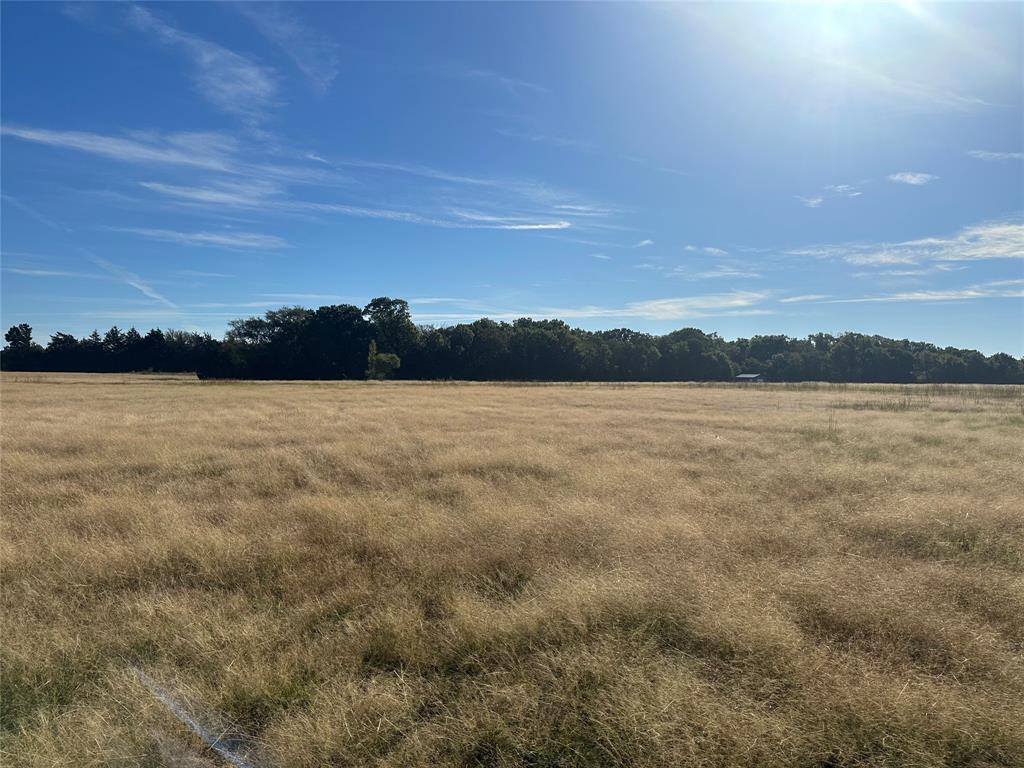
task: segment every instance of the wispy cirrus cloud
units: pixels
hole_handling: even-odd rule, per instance
[[[530,130],[523,130],[507,127],[500,127],[495,129],[496,133],[507,138],[556,147],[570,149],[588,154],[601,155],[614,159],[621,160],[659,172],[677,176],[691,176],[692,174],[643,157],[606,150],[591,142],[587,141]]]
[[[767,296],[767,292],[735,291],[734,292],[648,300],[628,303],[618,307],[588,306],[572,308],[562,308],[546,310],[546,314],[564,318],[639,318],[651,320],[679,320],[695,318],[743,314],[769,314],[769,310],[756,308]]]
[[[567,229],[572,226],[611,227],[605,220],[618,214],[617,210],[534,180],[484,178],[420,165],[349,159],[333,162],[318,156],[312,165],[265,162],[233,138],[219,134],[167,134],[136,132],[120,136],[4,126],[3,133],[28,141],[79,151],[133,164],[179,166],[210,171],[211,178],[190,184],[156,179],[133,183],[179,205],[256,210],[285,215],[338,215],[396,221],[450,228],[538,231]],[[295,197],[288,187],[296,184],[346,189],[367,199],[389,195],[390,183],[373,176],[372,172],[400,173],[426,181],[415,186],[407,185],[406,191],[420,200],[402,209],[363,203],[307,200]],[[367,171],[354,185],[351,178],[338,173],[336,167]],[[132,196],[118,192],[129,203]],[[308,152],[301,157],[309,163]],[[298,157],[296,152],[284,155]]]
[[[436,215],[414,211],[360,206],[337,203],[321,203],[301,201],[286,201],[279,204],[280,208],[293,211],[343,215],[348,217],[374,219],[400,222],[452,229],[486,229],[519,231],[540,230],[558,230],[567,229],[572,226],[571,222],[563,220],[529,220],[524,218],[492,215],[461,211],[453,216]]]
[[[563,230],[573,226],[571,218],[597,216],[602,209],[568,205],[555,205],[553,211],[545,213],[542,206],[534,212],[520,209],[536,207],[515,197],[507,201],[499,199],[494,202],[495,207],[513,208],[513,212],[496,212],[459,208],[435,208],[425,205],[416,210],[405,210],[337,202],[302,200],[289,196],[283,188],[271,182],[230,182],[218,181],[205,186],[172,185],[161,182],[142,182],[141,186],[150,191],[186,203],[200,205],[218,205],[246,210],[257,210],[287,214],[332,214],[350,217],[386,220],[446,228],[511,230]]]
[[[947,272],[961,271],[968,268],[966,265],[953,262],[938,262],[925,266],[909,268],[885,269],[853,273],[852,277],[862,277],[875,278],[880,277],[917,278]]]
[[[830,298],[830,295],[822,294],[803,294],[779,299],[779,303],[793,303],[812,302],[819,301]]]
[[[192,246],[218,247],[230,249],[253,250],[276,250],[292,247],[287,241],[277,236],[257,233],[243,232],[183,232],[174,230],[125,227],[110,227],[109,230],[137,235],[144,238]]]
[[[530,92],[538,94],[543,94],[548,92],[547,88],[538,84],[485,69],[479,68],[470,68],[462,71],[462,77],[469,79],[476,79],[497,84],[511,94],[517,96]]]
[[[458,187],[481,188],[472,190],[473,200],[479,200],[484,192],[502,200],[502,204],[522,207],[549,208],[558,213],[577,218],[600,218],[614,216],[619,211],[608,205],[580,200],[578,195],[532,180],[482,177],[461,172],[444,170],[423,164],[388,162],[351,158],[328,160],[320,158],[322,162],[344,168],[402,174]]]
[[[38,278],[66,278],[110,280],[108,276],[66,270],[54,269],[4,266],[1,271],[22,276]]]
[[[168,184],[160,182],[139,182],[140,186],[155,193],[185,201],[201,204],[219,204],[240,207],[258,207],[283,194],[284,190],[277,184],[266,181],[238,182],[229,181],[219,181],[207,187],[194,187]]]
[[[235,275],[227,273],[184,269],[186,270],[177,270],[174,274],[185,277],[210,278],[234,278]]]
[[[130,131],[118,136],[81,131],[54,130],[3,124],[0,128],[0,134],[43,145],[85,153],[128,164],[151,166],[181,167],[252,178],[261,183],[303,184],[325,186],[346,186],[352,182],[352,178],[318,164],[266,162],[266,154],[261,155],[260,150],[241,144],[234,136],[213,132],[162,133],[155,131]],[[216,182],[227,187],[231,182]]]
[[[848,184],[833,184],[822,187],[822,192],[807,196],[797,195],[793,196],[803,205],[809,208],[820,208],[827,200],[837,198],[853,198],[860,197],[863,193],[855,186]]]
[[[848,197],[856,197],[862,194],[857,188],[852,185],[846,184],[837,184],[835,185],[828,185],[824,188],[825,190],[836,194]]]
[[[722,265],[711,269],[700,271],[691,271],[684,267],[677,267],[666,274],[670,276],[679,277],[690,280],[731,279],[752,279],[761,278],[763,274],[741,266],[729,265]]]
[[[988,282],[955,289],[921,290],[853,298],[833,299],[825,303],[864,303],[887,302],[938,302],[1009,298],[1024,298],[1024,279],[1013,279]]]
[[[352,297],[335,294],[285,292],[287,293],[270,293],[258,294],[264,298],[273,301],[309,301],[313,302],[320,301],[328,302],[353,301]]]
[[[122,162],[135,163],[178,165],[216,171],[230,171],[228,156],[238,147],[234,139],[215,133],[176,133],[164,134],[137,132],[120,137],[79,131],[64,131],[4,125],[0,129],[0,133],[26,141],[93,154]]]
[[[137,29],[152,34],[163,43],[180,48],[192,62],[194,87],[203,98],[216,108],[253,125],[262,121],[270,107],[276,105],[278,98],[277,76],[274,71],[218,44],[177,28],[142,6],[134,5],[128,9],[128,23]]]
[[[506,138],[558,147],[571,148],[587,152],[598,152],[597,146],[592,143],[562,136],[558,136],[535,131],[528,131],[505,127],[498,127],[495,132]]]
[[[823,58],[820,63],[843,75],[847,83],[853,82],[866,90],[878,95],[890,98],[907,105],[915,105],[923,107],[964,111],[992,105],[984,99],[935,84],[887,73],[866,63],[839,56]]]
[[[595,248],[606,249],[626,250],[653,245],[653,240],[646,242],[645,246],[638,243],[627,243],[588,239],[582,238],[548,235],[549,239],[552,239],[577,244],[590,246]],[[641,244],[646,241],[640,241]]]
[[[457,220],[465,221],[478,226],[497,229],[518,230],[557,230],[566,229],[572,226],[570,222],[562,220],[537,221],[522,217],[512,216],[500,216],[474,211],[456,209],[451,211]]]
[[[235,192],[219,187],[186,187],[145,182],[145,188],[186,202],[198,204],[216,204],[244,210],[258,210],[282,214],[310,214],[331,215],[396,222],[452,229],[486,229],[516,231],[545,230],[563,230],[572,226],[572,222],[562,219],[492,214],[459,209],[444,211],[419,211],[365,206],[343,203],[310,201],[279,197],[273,193],[257,194],[258,190]],[[196,242],[194,237],[185,233],[168,233],[162,239],[191,244],[215,244],[211,242]],[[201,236],[235,240],[235,236],[210,233],[197,233]],[[241,243],[233,247],[247,247]],[[280,244],[285,241],[275,238]],[[265,247],[286,247],[280,245]]]
[[[891,174],[886,178],[891,182],[905,184],[913,186],[920,186],[928,184],[939,179],[936,175],[920,172],[903,171]]]
[[[394,163],[352,158],[342,158],[329,161],[317,156],[318,161],[325,163],[334,164],[344,167],[394,172],[447,182],[477,186],[502,186],[501,181],[457,173],[418,164]]]
[[[117,280],[135,289],[147,297],[173,310],[177,310],[179,306],[158,292],[145,280],[133,272],[94,255],[89,253],[90,260]]]
[[[285,4],[274,2],[233,3],[232,7],[253,24],[260,33],[283,51],[306,77],[317,92],[322,94],[327,91],[337,76],[339,68],[338,46],[305,23],[291,8],[286,8]]]
[[[71,231],[66,227],[49,218],[28,204],[8,194],[1,194],[0,199],[2,202],[10,204],[38,222],[51,229],[63,231]]]
[[[1024,152],[989,151],[976,149],[967,151],[967,155],[975,159],[986,161],[1003,161],[1024,160]]]
[[[968,226],[950,236],[924,238],[893,243],[853,243],[815,246],[787,251],[788,255],[842,260],[848,263],[860,265],[909,265],[930,262],[966,262],[997,259],[1024,259],[1024,224],[1017,221],[997,221]]]
[[[641,319],[657,321],[673,321],[713,317],[771,315],[772,310],[760,306],[768,296],[766,292],[737,291],[733,292],[647,300],[627,303],[619,306],[589,305],[566,307],[544,307],[522,308],[490,306],[484,301],[470,301],[452,302],[457,305],[452,311],[412,312],[418,322],[441,321],[463,321],[486,317],[497,320],[512,320],[523,317],[574,320],[611,318],[620,319]]]

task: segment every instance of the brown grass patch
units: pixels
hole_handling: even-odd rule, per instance
[[[1020,470],[1024,449],[1021,387],[552,385],[201,382],[187,378],[20,374],[3,376],[1,761],[10,766],[221,765],[140,686],[133,665],[179,689],[281,766],[954,766],[1024,766],[1024,532]]]

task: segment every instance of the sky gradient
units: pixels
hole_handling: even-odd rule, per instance
[[[30,322],[42,344],[58,329],[80,335],[112,325],[224,331],[229,320],[285,305],[362,304],[379,295],[407,298],[418,323],[553,316],[585,328],[629,327],[658,333],[691,325],[732,338],[767,333],[860,332],[1024,355],[1024,4],[398,4],[4,4],[2,25],[2,323]]]

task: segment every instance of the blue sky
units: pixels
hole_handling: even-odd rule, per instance
[[[228,320],[287,304],[363,303],[378,294],[408,298],[417,322],[440,324],[475,318],[558,317],[585,328],[629,327],[656,332],[693,325],[732,338],[760,333],[863,332],[1024,355],[1024,6],[1017,4],[350,4],[56,4],[4,2],[2,12],[2,323],[30,322],[41,342],[58,329],[80,334],[112,325],[224,331]]]

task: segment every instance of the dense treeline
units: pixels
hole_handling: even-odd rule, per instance
[[[1024,383],[1024,361],[1002,353],[986,357],[978,352],[853,333],[840,335],[816,334],[800,339],[775,334],[731,341],[690,327],[659,336],[623,329],[594,332],[573,328],[558,320],[520,319],[510,323],[481,319],[471,323],[439,328],[414,325],[404,300],[377,297],[364,308],[348,305],[325,306],[315,310],[293,306],[267,312],[263,316],[231,321],[224,340],[194,332],[150,330],[147,334],[115,328],[80,339],[65,333],[55,333],[45,348],[33,342],[31,327],[24,323],[10,328],[0,361],[4,370],[108,372],[148,371],[171,372],[196,371],[201,377],[275,379],[340,379],[396,377],[406,379],[656,381],[687,380],[727,380],[741,372],[761,373],[774,381]]]

